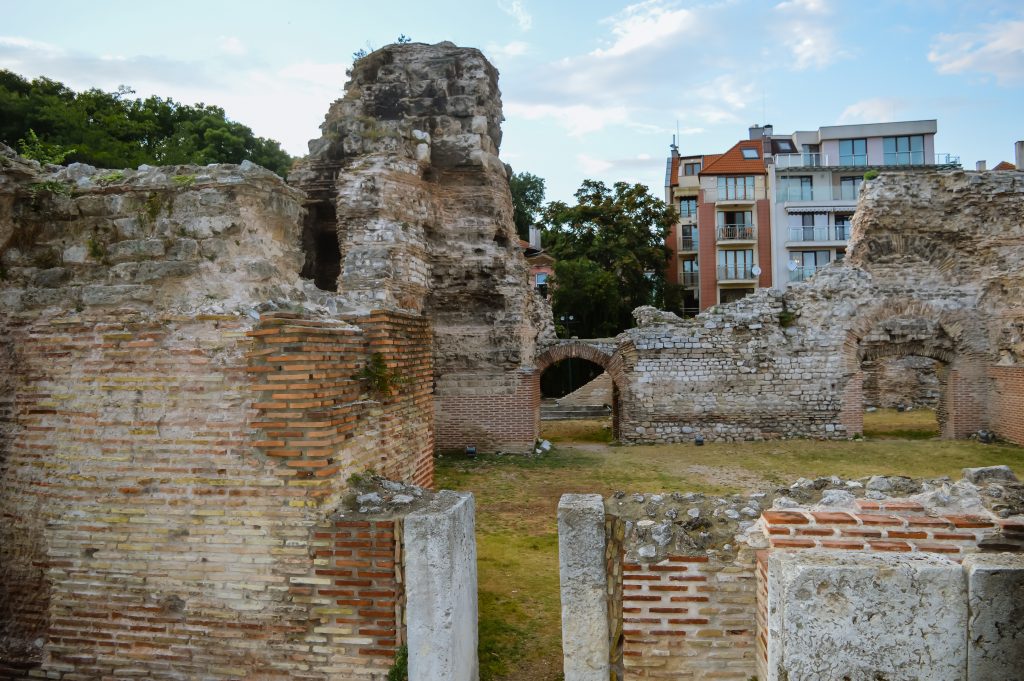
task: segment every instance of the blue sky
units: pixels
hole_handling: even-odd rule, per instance
[[[568,200],[584,178],[647,183],[661,197],[667,149],[677,129],[682,153],[713,153],[730,147],[754,122],[772,122],[777,133],[841,123],[938,118],[937,151],[959,154],[966,168],[980,159],[1013,161],[1013,142],[1024,137],[1024,6],[1021,0],[725,0],[718,2],[655,0],[633,4],[609,1],[501,0],[406,2],[251,1],[88,2],[0,0],[0,66],[30,77],[45,75],[77,88],[131,85],[140,96],[155,94],[190,103],[198,101],[224,106],[229,116],[282,143],[291,154],[303,154],[332,100],[340,97],[354,50],[384,46],[403,33],[419,42],[449,41],[482,49],[500,70],[505,116],[502,158],[515,168],[546,178],[549,198]]]

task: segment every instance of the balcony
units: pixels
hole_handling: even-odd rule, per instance
[[[721,282],[744,281],[753,281],[757,279],[752,272],[753,262],[749,265],[721,266],[717,267],[718,279]]]
[[[716,188],[711,188],[704,190],[704,203],[750,203],[760,199],[768,198],[766,192],[763,188],[731,187],[721,192]]]
[[[699,284],[699,272],[695,270],[693,271],[685,271],[681,273],[682,285],[686,288],[696,288]]]
[[[680,237],[679,244],[679,252],[696,252],[698,249],[698,239],[694,236],[684,236],[686,235]]]
[[[830,185],[815,187],[783,187],[778,189],[776,195],[776,202],[781,203],[808,202],[820,202],[824,203],[837,201],[856,202],[859,198],[862,185],[858,184],[853,186],[847,185],[834,186]]]
[[[789,274],[789,282],[802,282],[812,277],[817,271],[821,270],[824,266],[802,266],[790,271]]]
[[[719,225],[717,229],[716,236],[718,242],[737,241],[752,241],[756,240],[756,229],[753,225],[747,224],[726,224],[724,225]]]
[[[788,234],[787,243],[794,242],[816,242],[847,241],[850,237],[850,233],[851,229],[849,225],[821,225],[817,226],[791,226],[788,230]]]
[[[890,152],[885,159],[876,159],[872,164],[867,155],[863,154],[835,157],[819,153],[778,154],[773,157],[776,170],[828,168],[893,168],[922,167],[926,165],[933,165],[947,168],[960,166],[960,156],[949,153],[935,153],[933,163],[926,164],[923,152]]]

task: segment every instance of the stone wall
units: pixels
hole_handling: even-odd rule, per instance
[[[1024,228],[1019,218],[1024,206],[1024,174],[943,172],[916,174],[891,171],[866,184],[856,215],[848,259],[819,272],[812,280],[785,290],[762,289],[736,303],[711,307],[690,321],[646,307],[634,311],[639,325],[618,336],[614,359],[619,365],[620,439],[633,443],[684,441],[700,435],[713,441],[794,437],[846,438],[862,430],[862,401],[880,393],[875,366],[914,357],[935,363],[936,412],[944,437],[964,437],[986,427],[1019,443],[1024,413],[1015,408],[1012,372],[1024,364],[1024,302],[1015,294],[1024,284]]]
[[[893,409],[900,406],[934,408],[939,402],[941,382],[936,374],[938,361],[928,358],[909,356],[905,358],[868,360],[862,363],[864,375],[864,406]]]
[[[973,556],[1024,554],[1024,488],[1005,466],[986,469],[965,469],[963,481],[918,481],[895,477],[844,481],[838,478],[802,479],[785,489],[718,499],[692,493],[614,495],[604,501],[604,518],[599,514],[589,521],[563,499],[559,512],[563,599],[574,607],[563,614],[563,640],[576,642],[565,654],[578,661],[573,680],[608,678],[577,665],[583,651],[599,648],[616,660],[616,637],[605,640],[574,615],[580,608],[599,607],[622,618],[609,624],[610,632],[621,627],[621,679],[667,678],[722,679],[777,678],[768,674],[770,651],[786,632],[771,628],[773,571],[769,559],[777,553],[803,552],[823,565],[859,564],[857,556],[884,555],[930,556],[929,561],[960,561]],[[589,576],[584,590],[571,566],[582,561],[591,569],[604,568],[603,589],[593,589]],[[1014,632],[1001,637],[988,634],[984,640],[999,651],[995,659],[1015,649]],[[605,543],[597,549],[576,538],[604,528]],[[866,645],[848,652],[861,664]],[[1019,558],[1003,558],[1001,564],[1019,564]],[[909,635],[908,631],[892,631],[894,637]],[[837,561],[835,551],[852,558]],[[1002,608],[1007,602],[1003,598],[992,608]],[[925,579],[922,593],[930,592]]]
[[[268,172],[251,165],[101,171],[84,166],[42,168],[5,154],[0,180],[0,296],[5,312],[0,323],[0,546],[0,667],[6,677],[93,678],[112,676],[239,678],[258,670],[262,678],[383,678],[402,639],[401,556],[390,521],[336,520],[353,474],[371,468],[409,483],[431,484],[433,440],[432,338],[425,318],[396,310],[358,310],[300,280],[302,195]],[[347,580],[378,586],[368,608],[369,592]]]
[[[496,71],[479,51],[445,43],[392,45],[355,62],[345,96],[332,105],[322,126],[323,137],[310,143],[310,154],[290,176],[291,183],[307,191],[310,214],[331,217],[308,225],[306,231],[335,233],[341,260],[336,287],[355,308],[385,307],[424,315],[430,319],[434,335],[434,394],[438,450],[461,449],[472,444],[482,451],[500,449],[526,451],[532,446],[538,432],[536,380],[532,373],[537,340],[554,335],[549,306],[534,292],[514,228],[507,170],[499,160],[501,103]]]

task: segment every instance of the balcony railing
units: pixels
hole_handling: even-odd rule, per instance
[[[728,224],[724,225],[719,225],[717,229],[717,241],[752,241],[756,239],[756,231],[754,226],[747,224]]]
[[[718,266],[718,281],[732,281],[755,280],[752,270],[753,264],[749,265],[723,266]]]
[[[847,224],[845,225],[834,225],[834,240],[839,241],[848,241],[851,235],[852,225]]]
[[[679,245],[680,251],[698,251],[698,241],[697,237],[691,236],[681,236]]]
[[[719,192],[717,188],[709,188],[704,191],[704,203],[725,202],[752,202],[756,200],[768,198],[765,189],[758,187],[749,189],[744,186],[738,187],[729,187],[723,192]]]
[[[684,271],[682,274],[682,285],[685,287],[695,287],[699,285],[699,271]]]
[[[887,157],[871,159],[865,154],[858,154],[835,157],[819,153],[806,153],[778,154],[774,156],[775,169],[782,170],[797,168],[862,167],[879,167],[890,166],[894,167],[921,166],[925,165],[924,152],[891,152]],[[960,166],[960,156],[949,153],[935,153],[934,158],[934,164],[941,166]]]
[[[781,187],[777,190],[776,199],[779,203],[796,202],[807,202],[858,201],[862,184],[852,185],[842,185],[838,186],[828,185],[817,187]]]
[[[817,226],[791,226],[788,230],[788,242],[815,242],[838,241],[847,241],[850,236],[850,225],[837,225],[831,226],[819,225]]]
[[[789,282],[803,282],[812,276],[824,266],[801,266],[789,272]]]

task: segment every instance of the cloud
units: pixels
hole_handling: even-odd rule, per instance
[[[833,11],[826,0],[789,0],[775,5],[775,10],[781,13],[785,19],[778,29],[783,44],[790,50],[794,60],[791,66],[795,70],[805,70],[811,68],[822,69],[848,54],[840,48],[831,21],[828,16]]]
[[[621,57],[636,51],[666,44],[673,38],[696,27],[695,14],[690,10],[678,8],[672,3],[661,0],[648,0],[637,4],[628,6],[618,14],[603,20],[602,23],[610,24],[614,42],[606,49],[596,49],[589,54],[595,57]]]
[[[489,43],[484,50],[486,54],[492,61],[510,59],[524,55],[529,51],[530,47],[528,43],[520,41],[512,41],[503,45],[495,43]]]
[[[605,160],[592,157],[586,154],[577,154],[577,161],[580,168],[587,176],[600,175],[610,170],[614,165],[610,162]]]
[[[232,36],[220,36],[218,40],[221,51],[228,55],[240,56],[247,53],[247,49],[243,43],[238,37]]]
[[[599,131],[611,125],[628,123],[629,119],[629,111],[625,106],[599,107],[582,104],[563,106],[544,104],[534,104],[512,101],[504,105],[507,117],[521,117],[529,120],[552,119],[566,130],[570,136],[576,137]]]
[[[903,109],[908,104],[905,100],[897,98],[880,98],[863,99],[846,107],[839,116],[838,124],[887,122],[896,120],[896,111]]]
[[[516,20],[519,27],[522,31],[530,31],[533,21],[532,16],[525,9],[520,0],[499,0],[498,5],[499,9]]]
[[[937,35],[927,60],[935,64],[938,72],[946,75],[973,72],[994,76],[998,84],[1008,86],[1024,82],[1024,19],[982,26],[980,31]]]

